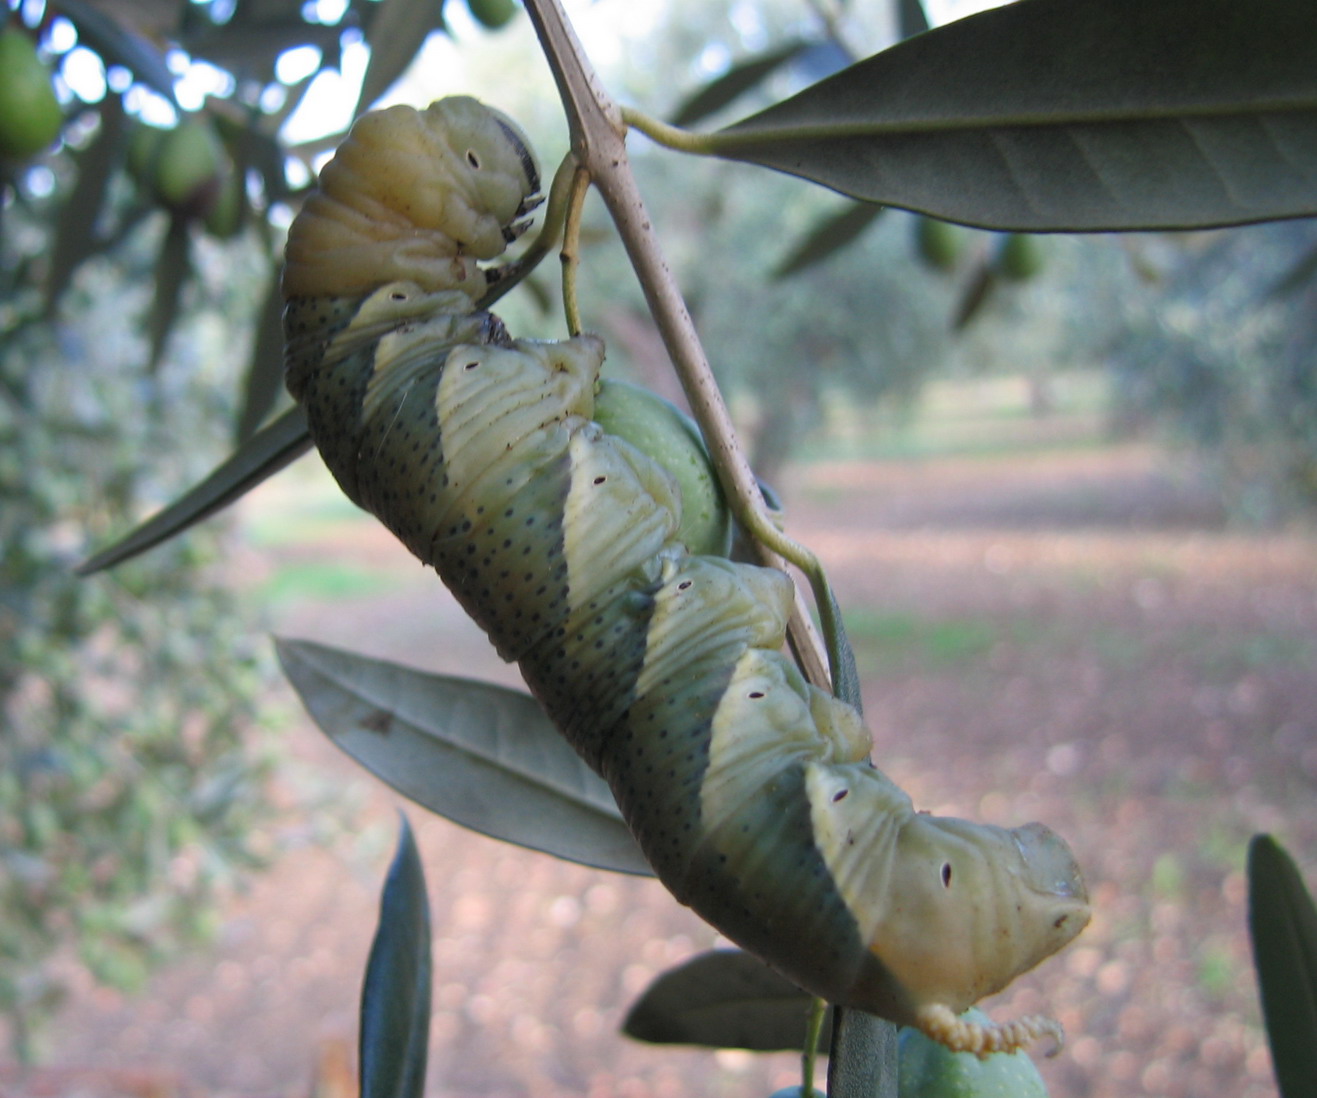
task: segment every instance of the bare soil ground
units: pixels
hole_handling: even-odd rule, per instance
[[[1304,531],[1253,535],[1228,530],[1209,494],[1172,472],[1154,450],[1134,446],[970,459],[807,465],[785,485],[791,528],[827,561],[852,627],[879,762],[926,808],[1004,823],[1041,818],[1070,839],[1085,869],[1097,913],[1077,944],[987,1006],[1002,1016],[1042,1010],[1059,1016],[1071,1037],[1062,1055],[1040,1064],[1054,1098],[1263,1098],[1276,1094],[1256,1004],[1245,926],[1244,845],[1255,831],[1273,831],[1317,879],[1317,539]],[[356,997],[400,802],[309,730],[286,691],[271,706],[287,715],[293,755],[280,786],[294,804],[278,838],[290,847],[271,872],[229,906],[216,950],[161,973],[144,997],[129,999],[85,985],[57,1026],[49,1069],[26,1081],[0,1069],[0,1093],[298,1095],[351,1093],[344,1057],[355,1032]],[[793,1057],[639,1047],[616,1035],[628,1003],[658,972],[715,943],[715,935],[650,881],[618,878],[498,844],[410,810],[430,878],[436,988],[429,1091],[468,1098],[754,1096],[794,1081]],[[263,549],[236,565],[255,584],[275,563],[310,574],[329,559],[375,577],[372,589],[328,599],[282,598],[270,608],[275,630],[435,669],[515,681],[422,570],[371,525],[333,522],[334,541]],[[263,514],[296,504],[295,477],[254,501]]]

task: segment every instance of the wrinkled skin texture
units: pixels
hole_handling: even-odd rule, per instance
[[[477,239],[494,238],[525,209],[536,180],[519,137],[475,122],[445,130],[442,148],[479,140],[478,172],[464,156],[429,175],[419,165],[374,177],[368,161],[350,171],[327,168],[325,186],[347,209],[391,211],[378,239],[391,247],[402,219],[421,216],[425,278],[413,277],[414,254],[383,264],[392,275],[361,288],[362,268],[340,269],[341,250],[292,246],[318,234],[322,210],[308,203],[312,230],[291,233],[286,287],[317,287],[315,295],[291,293],[287,315],[289,388],[303,402],[322,456],[351,498],[382,519],[417,556],[431,564],[507,660],[517,660],[528,684],[562,734],[608,782],[630,827],[664,885],[721,931],[817,996],[919,1027],[956,1048],[982,1052],[1017,1046],[1056,1028],[1041,1018],[988,1026],[955,1015],[1061,948],[1088,922],[1088,905],[1079,871],[1063,841],[1038,823],[1011,831],[917,813],[906,795],[868,761],[872,741],[857,712],[807,683],[781,651],[794,589],[782,572],[690,553],[678,538],[681,495],[665,469],[591,420],[604,345],[592,335],[555,343],[512,341],[494,319],[473,309],[480,269],[466,263]],[[375,162],[392,164],[387,145],[416,126],[389,113],[386,130],[358,123],[347,145],[369,132]],[[485,217],[504,221],[495,232],[450,234]]]

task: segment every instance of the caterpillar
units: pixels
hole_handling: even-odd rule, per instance
[[[359,119],[290,228],[284,278],[287,385],[306,410],[313,439],[343,490],[436,571],[506,660],[514,661],[555,726],[608,783],[632,832],[665,888],[732,940],[814,995],[920,1029],[955,1048],[981,1053],[1016,1048],[1060,1028],[1044,1017],[985,1025],[956,1016],[1065,945],[1089,920],[1088,896],[1065,842],[1039,823],[1011,830],[925,814],[870,761],[871,736],[856,711],[806,681],[782,650],[793,588],[784,572],[691,552],[676,538],[682,502],[668,472],[590,418],[605,347],[593,334],[555,342],[516,339],[477,302],[500,272],[492,266],[537,198],[539,176],[529,144],[511,120],[470,98],[457,96],[418,110],[395,106]]]

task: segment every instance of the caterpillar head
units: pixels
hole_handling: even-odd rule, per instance
[[[892,921],[899,941],[885,941],[877,951],[908,987],[916,988],[919,1005],[936,1001],[957,1012],[999,990],[1068,943],[1090,920],[1087,892],[1069,847],[1052,831],[1038,822],[1009,829],[917,813],[900,830],[890,887],[909,919]]]
[[[321,175],[318,188],[290,227],[283,284],[285,297],[359,297],[391,281],[411,281],[427,292],[459,290],[475,301],[483,294],[488,278],[476,261],[495,259],[520,230],[517,221],[526,213],[539,189],[539,172],[526,138],[507,117],[467,96],[437,101],[424,111],[398,105],[360,117]]]
[[[851,1003],[909,1024],[923,1024],[928,1015],[951,1019],[979,1000],[1001,989],[1071,941],[1090,920],[1088,896],[1074,857],[1061,837],[1037,822],[1011,830],[912,811],[907,798],[880,772],[864,764],[835,765],[811,764],[806,771],[815,841],[857,924],[858,937],[878,964],[863,969],[845,997]],[[1016,1036],[1035,1036],[1048,1030],[1025,1027]],[[970,1039],[951,1041],[947,1042],[979,1052]]]

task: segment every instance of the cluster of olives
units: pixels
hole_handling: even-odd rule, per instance
[[[915,223],[915,247],[920,258],[932,269],[945,272],[954,270],[962,255],[971,231],[961,226],[930,217],[920,216]],[[991,257],[992,271],[1008,281],[1023,281],[1035,277],[1042,269],[1044,262],[1043,250],[1035,235],[1023,233],[1006,233],[1000,237]]]

